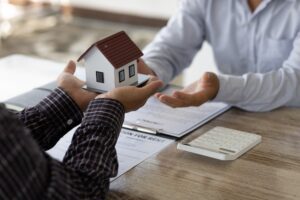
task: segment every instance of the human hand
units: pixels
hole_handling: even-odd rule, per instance
[[[138,59],[137,68],[138,68],[138,72],[142,74],[156,76],[155,72],[141,59]]]
[[[152,95],[163,85],[162,81],[157,80],[157,78],[153,77],[152,77],[145,86],[140,88],[135,86],[127,86],[116,88],[113,90],[106,93],[101,94],[96,97],[96,99],[99,98],[105,98],[114,99],[122,103],[125,109],[125,112],[128,112],[136,110],[143,106],[146,102],[148,98]]]
[[[215,98],[218,93],[219,89],[219,80],[216,74],[211,72],[206,72],[201,78],[200,80],[196,81],[195,82],[179,91],[175,91],[171,96],[160,93],[157,93],[155,96],[163,103],[174,108],[178,107],[199,106],[204,103]]]
[[[85,83],[85,82],[81,80],[74,76],[74,74],[76,70],[76,65],[73,61],[69,61],[69,62],[62,73],[59,76],[57,80],[58,87],[62,88],[76,103],[80,108],[83,112],[86,109],[90,101],[94,99],[98,94],[86,90],[82,88]]]

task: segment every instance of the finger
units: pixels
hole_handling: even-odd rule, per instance
[[[145,63],[143,59],[138,59],[138,73],[152,75],[156,75],[154,71],[150,68],[148,67],[146,63]]]
[[[194,106],[198,105],[198,99],[196,98],[196,94],[191,94],[179,91],[177,91],[172,95],[176,98],[182,100],[182,102],[184,102],[183,106]]]
[[[148,84],[145,86],[141,88],[137,88],[140,90],[141,95],[150,96],[154,94],[160,87],[162,87],[163,84],[162,81],[158,80],[154,81],[153,81]]]
[[[156,92],[154,96],[157,98],[158,98],[163,95],[162,93],[158,92],[157,93]]]
[[[70,60],[66,67],[64,68],[64,72],[72,74],[74,74],[76,70],[76,65],[74,61]]]
[[[170,106],[175,107],[184,107],[195,106],[199,106],[208,101],[208,100],[206,96],[203,92],[193,93],[195,94],[190,94],[178,91],[177,91],[172,95],[174,96],[169,96],[165,95],[160,97],[159,99],[164,103]]]
[[[184,92],[176,91],[173,95],[174,97],[183,101],[185,103],[182,105],[187,106],[198,106],[202,104],[202,103],[207,101],[207,98],[203,96],[200,92],[198,93],[189,94]]]
[[[160,101],[165,104],[169,106],[174,108],[179,107],[183,107],[185,106],[183,101],[182,100],[172,96],[166,95],[161,95],[159,98]]]
[[[183,99],[188,99],[193,98],[190,96],[192,95],[184,92],[179,91],[175,91],[172,96],[176,97],[175,98],[181,99],[185,100]]]
[[[146,65],[143,60],[139,58],[137,61],[138,67],[138,72],[144,74],[149,74],[147,73],[148,71]]]
[[[192,93],[193,92],[197,89],[199,83],[200,82],[196,81],[191,84],[187,86],[180,90],[180,91],[188,93]]]
[[[151,75],[149,75],[149,79],[147,83],[148,83],[159,80],[158,77]]]

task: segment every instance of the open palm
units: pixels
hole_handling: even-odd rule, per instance
[[[198,106],[208,101],[213,99],[217,94],[219,89],[219,82],[218,78],[215,74],[210,72],[206,72],[199,80],[182,89],[183,90],[176,91],[171,95],[166,95],[161,93],[157,93],[155,96],[163,103],[174,108],[179,107]]]

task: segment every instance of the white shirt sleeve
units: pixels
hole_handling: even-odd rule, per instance
[[[204,25],[203,18],[204,6],[201,7],[202,1],[188,0],[182,0],[178,11],[169,21],[166,27],[161,30],[156,37],[153,42],[144,49],[145,56],[143,58],[148,66],[151,68],[164,83],[170,82],[172,78],[179,74],[185,68],[189,66],[196,53],[201,47],[204,40]]]
[[[267,111],[283,106],[300,106],[300,34],[299,32],[293,44],[293,49],[288,59],[284,62],[282,67],[277,70],[271,71],[267,73],[249,73],[242,76],[222,75],[218,75],[220,82],[220,87],[219,92],[214,101],[222,101],[249,111]]]

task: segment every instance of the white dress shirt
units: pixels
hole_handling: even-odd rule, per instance
[[[220,89],[214,101],[221,101],[251,111],[267,111],[283,106],[300,106],[300,0],[263,0],[253,13],[249,8],[247,0],[181,0],[178,12],[171,18],[166,27],[161,30],[153,42],[146,47],[144,60],[166,84],[184,69],[189,66],[194,56],[200,49],[205,40],[212,46],[219,73]]]

